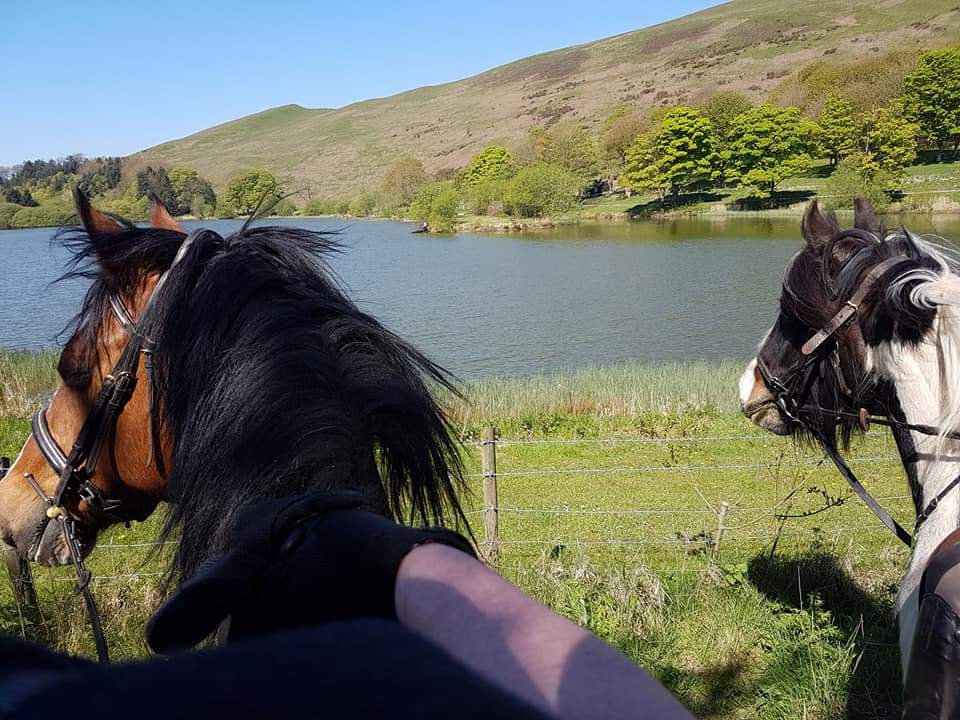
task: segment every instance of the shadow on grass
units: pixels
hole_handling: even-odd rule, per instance
[[[736,211],[756,211],[783,208],[810,200],[816,193],[812,190],[785,190],[776,192],[769,198],[764,199],[752,198],[743,198],[729,204],[729,209]]]
[[[698,204],[709,202],[721,202],[728,194],[717,190],[709,190],[709,191],[681,194],[677,199],[669,196],[662,200],[656,199],[637,204],[624,210],[631,218],[645,218],[659,212],[680,211]]]
[[[846,718],[899,719],[900,692],[899,661],[894,611],[891,603],[881,601],[866,592],[832,554],[816,550],[796,557],[778,557],[765,553],[752,559],[748,564],[747,576],[750,583],[768,598],[788,607],[802,609],[818,604],[827,612],[822,616],[828,618],[853,645],[857,656],[848,685]]]

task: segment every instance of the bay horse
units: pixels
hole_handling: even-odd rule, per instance
[[[454,390],[450,374],[354,305],[327,263],[341,249],[333,236],[289,227],[259,227],[249,223],[226,237],[206,228],[187,233],[156,200],[151,205],[151,227],[140,227],[95,209],[81,192],[74,193],[81,224],[62,233],[74,261],[66,276],[92,279],[57,365],[60,381],[48,404],[34,417],[33,430],[0,486],[0,540],[26,558],[49,566],[81,561],[93,550],[99,532],[114,522],[145,519],[161,500],[170,503],[161,536],[177,540],[168,580],[186,580],[204,559],[224,550],[237,512],[256,498],[301,494],[307,489],[352,486],[362,490],[367,508],[397,519],[465,522],[458,496],[464,484],[457,440],[432,391],[436,385]],[[68,523],[72,537],[58,531],[54,518]]]
[[[738,383],[743,413],[762,428],[778,435],[814,436],[844,472],[838,448],[846,448],[853,434],[867,429],[871,419],[891,426],[917,513],[911,556],[897,596],[901,660],[906,674],[918,619],[921,579],[931,557],[941,544],[953,545],[960,522],[960,352],[960,274],[956,263],[944,250],[904,229],[886,233],[869,202],[855,201],[854,227],[844,230],[813,201],[802,219],[803,248],[793,257],[785,273],[777,317]],[[912,539],[900,528],[897,532],[909,543]]]

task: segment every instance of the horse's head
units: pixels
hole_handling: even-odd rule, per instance
[[[777,318],[739,381],[740,402],[745,415],[765,429],[781,436],[809,429],[835,442],[838,430],[845,443],[857,425],[856,416],[862,407],[871,413],[892,414],[897,399],[887,387],[896,371],[888,360],[916,348],[934,325],[937,310],[931,295],[917,296],[917,287],[943,275],[946,260],[909,232],[885,233],[868,201],[856,200],[854,227],[843,231],[834,218],[823,214],[814,200],[801,222],[805,246],[795,255],[785,273]]]
[[[53,514],[74,519],[84,554],[91,550],[98,530],[117,519],[146,517],[160,498],[171,502],[163,537],[178,536],[175,573],[189,576],[206,556],[225,549],[235,517],[243,506],[262,497],[298,494],[315,487],[357,487],[364,491],[369,509],[392,515],[439,521],[449,509],[463,519],[456,492],[462,477],[457,444],[430,387],[434,382],[452,388],[446,372],[352,304],[323,260],[340,247],[328,236],[290,227],[249,227],[226,237],[207,229],[186,235],[157,203],[153,208],[153,228],[139,228],[94,211],[80,194],[76,202],[84,225],[67,236],[82,273],[94,278],[58,366],[62,382],[0,489],[0,530],[5,543],[44,563],[66,563],[71,557],[49,517],[43,496],[54,496],[63,482],[52,445],[67,455],[80,437],[80,471]],[[115,392],[126,372],[138,380],[130,395]],[[119,396],[115,421],[105,413]],[[118,499],[120,512],[107,506]]]
[[[30,436],[0,487],[0,539],[23,555],[42,564],[67,564],[71,555],[42,495],[53,497],[62,479],[58,451],[69,457],[77,443],[86,444],[84,456],[75,464],[81,473],[91,470],[89,454],[96,443],[101,447],[91,472],[83,476],[89,485],[80,489],[73,480],[62,498],[62,509],[74,522],[81,553],[84,557],[93,549],[98,531],[120,519],[141,519],[148,516],[165,491],[162,456],[152,457],[149,390],[145,371],[146,353],[135,353],[130,368],[135,385],[115,419],[98,423],[95,416],[106,411],[98,402],[103,388],[137,332],[135,326],[124,327],[126,320],[138,320],[164,267],[164,260],[148,262],[116,249],[134,250],[132,239],[141,230],[94,209],[80,192],[75,198],[85,240],[77,259],[89,260],[96,276],[57,363],[60,382],[49,402],[33,422],[40,429]],[[156,200],[151,206],[152,236],[167,245],[166,263],[185,236],[182,229]],[[158,443],[166,453],[170,444]]]

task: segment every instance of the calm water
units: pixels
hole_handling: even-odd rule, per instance
[[[548,234],[431,236],[410,234],[410,226],[401,223],[352,221],[341,236],[349,251],[332,262],[360,306],[421,347],[436,360],[466,379],[498,373],[514,374],[635,359],[651,361],[749,356],[773,317],[783,269],[799,245],[799,219],[751,219],[714,221],[687,219],[677,221],[584,225],[560,229]],[[0,231],[0,257],[4,258],[0,286],[0,348],[43,348],[57,345],[57,334],[77,309],[85,286],[81,281],[50,284],[62,270],[66,254],[50,244],[51,229]],[[909,228],[960,240],[960,217],[917,217],[905,219]],[[316,229],[344,228],[344,220],[295,220],[291,223]],[[240,226],[235,220],[204,223],[223,233]]]

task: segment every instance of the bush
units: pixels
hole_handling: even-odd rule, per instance
[[[550,163],[536,162],[522,169],[506,186],[503,197],[505,208],[511,215],[523,217],[540,217],[548,215],[559,215],[569,211],[576,205],[580,183],[576,175],[560,166]]]
[[[57,202],[34,207],[28,207],[18,210],[12,217],[10,221],[10,227],[15,228],[44,227],[55,227],[70,222],[75,216],[74,208],[68,204]]]
[[[502,207],[506,182],[498,179],[493,179],[466,186],[463,190],[464,200],[469,212],[476,215],[495,214],[490,212],[498,205]]]
[[[367,217],[373,214],[377,206],[376,196],[370,192],[364,192],[357,197],[350,201],[346,214],[356,217]]]
[[[427,222],[433,231],[444,232],[449,232],[453,230],[456,216],[460,203],[460,198],[455,188],[447,183],[435,182],[423,187],[417,194],[410,206],[409,215],[415,220]]]
[[[234,210],[234,214],[248,215],[258,208],[262,209],[281,197],[284,192],[282,187],[274,175],[265,169],[254,169],[242,174],[231,182],[225,191],[225,198]]]
[[[344,201],[333,199],[313,199],[306,203],[300,215],[309,216],[318,216],[344,214],[344,210],[349,208],[349,201],[346,202],[346,207],[341,209]]]
[[[279,217],[288,217],[298,215],[298,209],[294,203],[287,199],[283,199],[276,203],[269,211],[269,215]]]
[[[886,207],[891,202],[887,192],[892,183],[892,177],[882,170],[872,169],[868,158],[858,152],[840,160],[835,170],[823,185],[824,203],[827,207],[838,209],[850,208],[855,197],[865,198],[878,208]]]
[[[5,229],[11,227],[11,220],[14,215],[23,208],[19,205],[7,202],[0,202],[0,229]]]
[[[145,196],[139,196],[131,192],[123,196],[107,200],[102,201],[99,205],[102,210],[119,216],[131,221],[144,221],[148,218],[149,204],[149,199]]]

